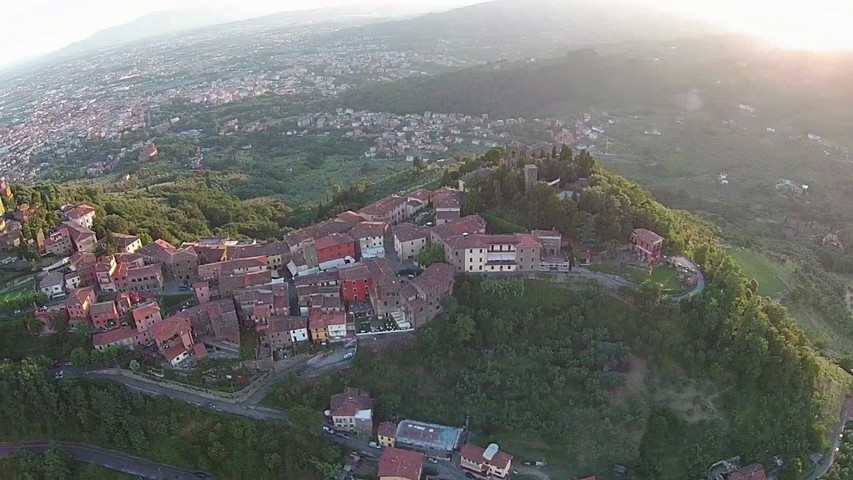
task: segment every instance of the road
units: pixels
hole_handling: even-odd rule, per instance
[[[174,480],[184,480],[202,478],[213,478],[202,471],[200,476],[192,471],[147,460],[118,452],[80,443],[57,443],[61,448],[79,461],[97,464],[107,468],[123,472],[140,477],[151,479]],[[16,450],[24,449],[37,453],[42,453],[48,449],[48,442],[38,442],[6,443],[0,443],[0,459]]]
[[[148,381],[122,375],[111,370],[83,371],[73,366],[63,366],[64,378],[81,378],[110,381],[123,384],[130,390],[141,394],[153,396],[166,396],[170,398],[187,402],[201,407],[260,420],[289,420],[286,412],[265,407],[258,405],[266,395],[276,384],[288,378],[292,372],[309,377],[328,373],[332,371],[347,368],[353,359],[344,359],[345,353],[357,351],[353,349],[347,349],[342,347],[334,350],[325,356],[314,361],[295,363],[276,371],[257,391],[245,398],[239,398],[235,401],[212,398],[173,387],[167,383],[160,383],[153,380]]]
[[[384,449],[378,448],[370,447],[368,443],[370,439],[356,437],[346,438],[324,432],[324,437],[358,453],[363,456],[380,458]],[[448,460],[439,460],[435,463],[429,462],[424,462],[424,467],[431,467],[438,471],[438,477],[444,480],[470,480],[458,465],[458,458],[454,461]],[[542,480],[549,480],[547,476]]]
[[[691,298],[703,292],[706,284],[704,275],[700,269],[689,259],[683,256],[679,256],[674,259],[675,261],[688,266],[691,270],[697,274],[697,284],[691,291],[683,294],[670,296],[670,298],[675,301],[679,301],[685,298]]]
[[[816,480],[822,478],[828,471],[834,462],[836,449],[841,446],[842,440],[841,435],[844,430],[846,422],[853,419],[853,397],[849,397],[845,403],[841,415],[840,423],[835,432],[833,442],[828,455],[824,455],[822,459],[815,466],[812,472],[801,480]]]

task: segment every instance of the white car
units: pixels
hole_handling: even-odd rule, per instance
[[[371,441],[368,445],[373,448],[380,449],[378,448],[382,448],[376,442]]]

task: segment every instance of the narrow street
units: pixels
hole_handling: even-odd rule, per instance
[[[196,472],[173,466],[159,463],[119,452],[81,443],[63,443],[58,443],[59,447],[79,461],[96,464],[111,469],[148,479],[177,480],[184,480],[202,478],[214,478],[205,472]],[[50,443],[38,441],[32,442],[0,443],[0,459],[16,450],[23,449],[36,453],[44,453],[48,448]]]

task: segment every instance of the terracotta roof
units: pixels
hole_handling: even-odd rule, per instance
[[[533,235],[527,234],[499,235],[475,234],[471,235],[456,235],[450,236],[444,239],[445,244],[452,249],[486,248],[490,245],[513,245],[517,247],[534,248],[541,247],[540,243]]]
[[[95,208],[86,204],[82,204],[78,206],[66,211],[65,216],[70,219],[75,220],[79,219],[87,215],[95,212]]]
[[[448,189],[442,190],[435,193],[433,199],[433,204],[436,209],[459,209],[461,205],[461,192]]]
[[[454,269],[451,265],[444,263],[434,263],[425,269],[423,273],[412,281],[412,284],[416,285],[426,291],[433,293],[437,290],[445,290],[447,286],[451,285],[454,279]]]
[[[152,277],[150,276],[158,277],[162,277],[162,270],[160,264],[151,264],[143,267],[131,268],[127,268],[126,273],[128,280],[133,278]],[[125,267],[127,264],[122,263],[121,266]]]
[[[408,222],[406,223],[402,223],[393,227],[392,231],[396,239],[401,242],[407,242],[428,237],[429,231],[417,225]]]
[[[644,228],[638,228],[634,229],[633,233],[637,238],[639,240],[649,245],[653,245],[658,242],[662,242],[664,239],[663,237],[652,231]]]
[[[89,286],[74,290],[68,297],[65,303],[67,307],[68,306],[82,306],[84,302],[87,298],[95,299],[94,287]]]
[[[154,338],[161,342],[166,341],[174,337],[179,335],[183,332],[191,329],[189,317],[185,312],[181,312],[153,325],[150,330]]]
[[[362,222],[355,225],[348,233],[352,237],[356,239],[368,238],[369,237],[384,237],[387,222]]]
[[[107,301],[105,302],[100,302],[92,304],[90,311],[90,315],[98,315],[102,314],[111,313],[117,314],[115,303],[112,301]]]
[[[117,244],[119,248],[123,249],[140,239],[140,237],[135,235],[130,235],[118,233],[111,233],[112,237],[115,239]]]
[[[368,278],[370,278],[370,272],[367,266],[363,263],[354,263],[340,268],[339,271],[340,279],[343,281],[356,281]]]
[[[470,215],[461,218],[450,223],[431,228],[433,233],[442,239],[452,235],[461,235],[465,233],[471,234],[480,233],[485,233],[486,223],[484,219],[478,215]]]
[[[373,406],[373,401],[367,392],[358,390],[357,388],[345,387],[343,392],[338,394],[332,395],[330,401],[330,410],[332,416],[350,417],[355,416],[357,412],[364,410],[372,410]]]
[[[386,447],[380,461],[378,475],[380,479],[385,477],[412,480],[419,480],[422,472],[424,455],[422,453],[390,447]]]
[[[336,219],[350,224],[355,225],[362,222],[366,220],[364,217],[357,213],[352,211],[346,211],[337,215]]]
[[[179,356],[188,351],[182,344],[178,343],[167,350],[164,355],[166,359],[170,362]]]
[[[300,276],[294,279],[294,283],[297,287],[311,285],[318,285],[328,283],[336,283],[339,279],[339,271],[336,269],[311,275]]]
[[[134,308],[131,312],[132,317],[135,322],[139,322],[146,317],[155,314],[160,315],[160,308],[159,303],[153,302],[151,303]]]
[[[346,234],[339,233],[335,233],[316,240],[316,249],[319,250],[336,246],[342,245],[354,242],[353,238]]]
[[[309,314],[308,321],[310,329],[315,330],[326,328],[331,325],[346,325],[346,313],[342,311],[338,312],[324,313],[318,309],[313,309]]]
[[[123,327],[92,335],[93,346],[106,345],[133,337],[139,333],[136,329],[128,327]]]
[[[308,318],[301,316],[292,316],[276,315],[271,317],[268,323],[269,325],[269,333],[287,332],[300,329],[306,329],[308,324]]]
[[[500,450],[489,460],[483,456],[485,449],[476,445],[470,443],[463,446],[460,450],[460,455],[461,457],[472,461],[478,464],[490,464],[501,470],[505,469],[514,457]]]
[[[439,220],[447,223],[458,220],[460,217],[460,211],[450,211],[444,210],[436,212],[436,220],[439,221]]]
[[[391,215],[394,210],[398,208],[406,202],[406,198],[397,196],[389,196],[368,205],[359,210],[359,214],[374,216],[384,216]]]
[[[405,196],[409,199],[415,199],[420,201],[424,203],[428,203],[433,197],[434,193],[431,191],[423,189],[419,189],[408,194]]]
[[[268,284],[272,281],[271,271],[267,270],[261,270],[241,274],[224,276],[220,277],[219,287],[221,292],[233,292],[239,289]]]
[[[396,436],[397,424],[394,422],[385,421],[378,424],[377,431],[377,436],[381,436],[394,438]]]
[[[767,480],[765,472],[761,464],[754,463],[741,468],[729,474],[726,480]]]
[[[208,354],[206,347],[203,343],[200,342],[193,345],[193,354],[199,359],[205,358]]]

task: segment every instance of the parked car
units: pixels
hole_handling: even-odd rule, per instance
[[[354,352],[347,352],[343,357],[343,359],[349,359],[353,357],[354,356]]]
[[[371,441],[368,445],[373,448],[381,448],[378,444],[377,442]]]
[[[210,408],[215,409],[218,407],[212,402],[206,402],[204,405],[204,406]]]
[[[438,460],[435,458],[431,457],[427,457],[427,461],[434,464],[438,463]]]

